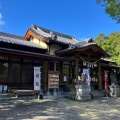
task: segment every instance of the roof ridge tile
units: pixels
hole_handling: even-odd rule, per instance
[[[33,23],[32,28],[34,26],[37,30],[37,27],[45,32],[46,32],[50,34],[50,32],[51,32],[56,35],[60,36],[71,39],[71,41],[74,37],[75,39],[75,36],[72,36],[58,32],[56,32],[56,31],[45,28],[44,28],[40,26],[34,25]]]

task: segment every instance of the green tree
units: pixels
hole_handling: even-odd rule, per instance
[[[120,23],[120,0],[96,0],[96,2],[104,7],[105,7],[105,11],[108,15],[109,14],[112,19],[117,20],[118,23]]]
[[[109,54],[111,55],[110,59],[114,61],[119,65],[120,65],[120,32],[116,32],[114,33],[113,33],[107,36],[104,35],[104,33],[99,34],[95,39],[94,42],[95,42],[104,50]]]

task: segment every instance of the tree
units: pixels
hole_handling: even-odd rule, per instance
[[[105,12],[110,15],[111,18],[117,21],[117,23],[120,23],[120,0],[96,0],[96,2],[104,7],[105,7]]]
[[[101,48],[107,52],[107,53],[111,55],[110,59],[114,61],[119,65],[120,65],[120,32],[116,32],[112,33],[110,35],[106,36],[105,37],[104,33],[99,34],[94,40],[94,42],[95,42],[101,47],[103,47]]]

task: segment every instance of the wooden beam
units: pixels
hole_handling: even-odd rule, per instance
[[[28,58],[29,57],[37,59],[37,58],[40,59],[38,58],[51,60],[49,59],[53,60],[66,61],[72,61],[73,59],[61,57],[56,57],[58,56],[54,57],[56,56],[50,56],[52,55],[38,53],[25,51],[21,51],[13,49],[9,49],[5,50],[7,49],[3,50],[4,49],[0,50],[0,55],[6,56],[10,57],[8,56],[18,56],[20,59],[20,57],[24,57]]]
[[[120,68],[120,66],[107,64],[101,63],[101,67],[102,66],[109,68]]]
[[[54,71],[56,71],[56,59],[54,62]]]

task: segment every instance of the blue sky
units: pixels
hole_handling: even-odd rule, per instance
[[[104,8],[99,5],[96,4],[96,0],[0,0],[0,31],[15,34],[24,36],[27,29],[33,24],[59,32],[70,35],[74,36],[79,40],[81,40],[85,38],[93,38],[93,39],[99,34],[102,32],[106,35],[108,35],[113,32],[120,32],[120,24],[119,24],[114,20],[113,20],[104,12]]]

